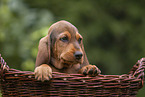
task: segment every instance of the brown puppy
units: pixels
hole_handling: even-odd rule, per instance
[[[48,80],[52,78],[52,70],[53,72],[72,73],[81,73],[85,75],[95,76],[96,75],[100,73],[100,70],[94,65],[89,65],[89,63],[84,50],[82,39],[83,39],[81,35],[78,32],[77,28],[69,22],[63,20],[55,23],[49,28],[48,35],[41,39],[39,43],[38,56],[37,54],[36,63],[36,67],[34,72],[35,74],[35,79],[43,81]]]

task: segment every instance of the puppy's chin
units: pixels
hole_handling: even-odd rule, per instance
[[[62,57],[61,56],[60,62],[64,64],[71,64],[69,65],[78,64],[82,64],[83,63],[83,59],[79,60],[74,60],[76,59],[69,60]]]
[[[62,62],[60,61],[59,63],[55,64],[53,64],[56,68],[60,70],[61,69],[72,67],[73,64],[72,64],[68,62]]]
[[[64,68],[68,68],[74,66],[72,65],[81,64],[83,63],[83,60],[66,60],[62,58],[61,57],[61,61],[60,61]]]
[[[72,67],[77,64],[82,64],[83,62],[83,60],[66,60],[63,58],[59,59],[61,60],[51,59],[53,60],[52,63],[57,69],[71,68]]]
[[[72,62],[61,60],[63,59],[58,60],[54,59],[52,62],[53,66],[56,66],[54,67],[60,70],[61,69],[67,68],[71,66],[72,66]]]

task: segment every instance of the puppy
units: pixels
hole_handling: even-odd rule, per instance
[[[94,65],[90,65],[87,58],[86,54],[84,50],[83,41],[82,42],[83,38],[79,33],[78,30],[75,26],[70,23],[66,21],[62,20],[55,23],[49,28],[48,35],[41,39],[39,43],[38,52],[36,60],[36,67],[34,71],[35,77],[38,80],[44,81],[46,80],[50,80],[52,77],[52,72],[59,72],[72,74],[73,73],[81,73],[85,75],[94,76],[102,72]]]

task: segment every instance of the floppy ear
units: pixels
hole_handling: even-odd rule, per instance
[[[84,55],[83,58],[84,58],[83,63],[81,67],[88,65],[89,65],[89,61],[88,60],[85,52],[83,43],[82,42],[82,47],[81,47]]]
[[[41,65],[42,64],[49,64],[50,60],[50,38],[48,35],[44,37],[39,41],[38,52],[36,60],[36,66],[35,64],[36,67]]]

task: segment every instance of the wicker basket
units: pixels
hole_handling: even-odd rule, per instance
[[[4,97],[11,97],[16,96],[21,97],[23,96],[28,97],[26,96],[35,97],[46,97],[44,96],[60,97],[73,96],[77,97],[92,96],[116,96],[136,96],[137,93],[139,89],[143,87],[145,60],[145,58],[143,58],[136,63],[128,74],[120,75],[101,75],[101,74],[95,77],[86,77],[80,74],[67,74],[63,73],[53,72],[53,76],[52,80],[43,82],[38,81],[34,79],[34,73],[29,71],[22,71],[14,69],[9,69],[9,68],[3,58],[0,55],[0,60],[1,68],[0,72],[1,76],[0,77],[1,81],[0,82],[1,92],[3,96]]]

